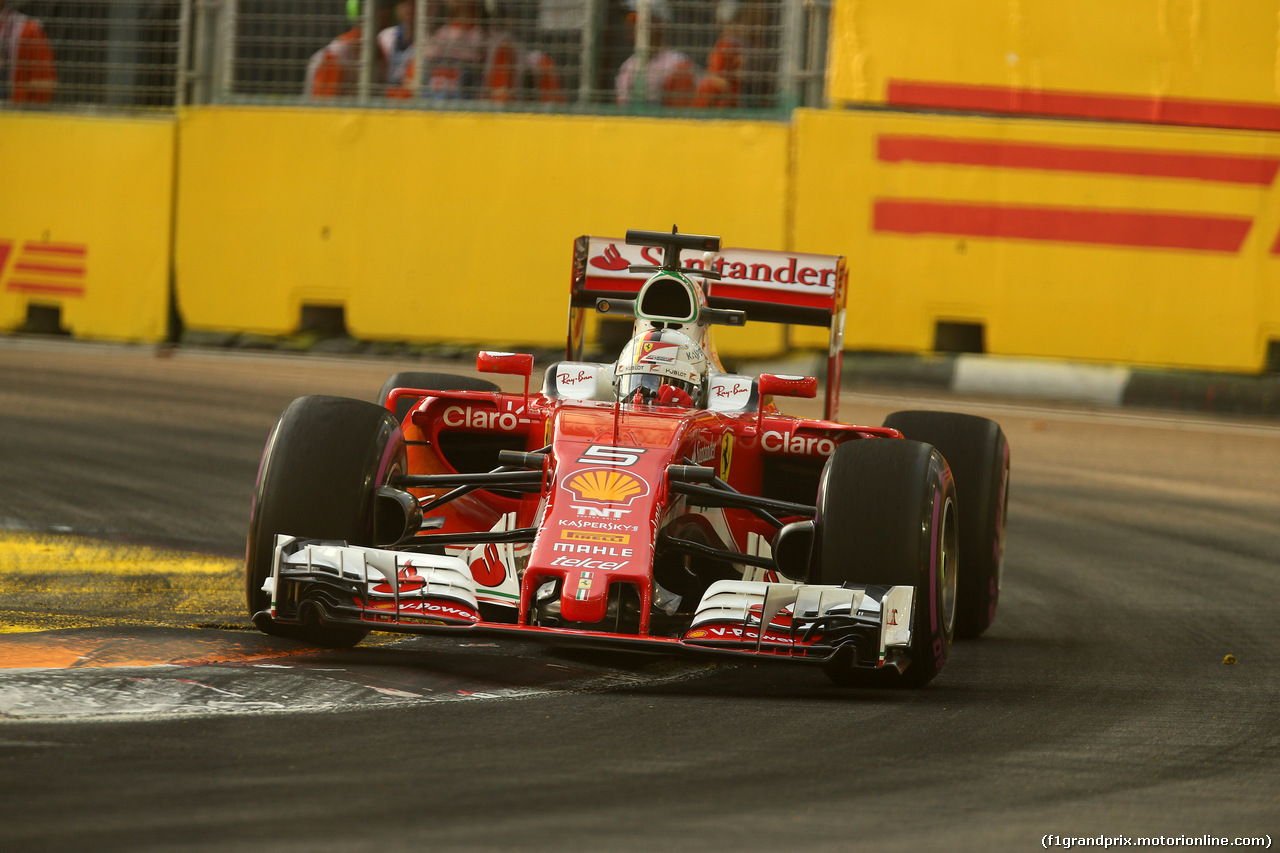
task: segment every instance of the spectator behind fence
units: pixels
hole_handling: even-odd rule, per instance
[[[559,76],[552,61],[542,52],[524,50],[507,29],[508,21],[500,17],[496,5],[490,0],[490,7],[482,6],[481,0],[449,0],[449,20],[425,41],[426,77],[421,82],[421,95],[435,100],[482,99],[505,103],[516,100],[526,92],[536,91],[538,100],[551,103],[563,102]],[[388,97],[410,99],[416,71],[414,61],[410,55],[405,73],[388,88]]]
[[[52,100],[56,89],[57,77],[54,56],[40,21],[15,11],[6,0],[0,0],[0,103],[7,102],[31,104],[47,104]]]
[[[532,97],[543,103],[563,103],[565,99],[559,75],[553,60],[542,51],[525,49],[516,39],[510,29],[513,22],[510,16],[510,0],[496,0],[488,22],[489,34],[489,51],[486,62],[486,76],[487,98],[501,104]]]
[[[381,30],[378,35],[378,43],[386,68],[386,81],[389,87],[400,87],[406,78],[406,73],[414,58],[415,20],[415,0],[399,0],[395,6],[395,16],[398,23]]]
[[[766,95],[763,84],[768,75],[762,43],[770,12],[765,3],[758,0],[718,0],[716,15],[721,28],[719,37],[708,58],[707,72],[698,83],[693,105],[700,108],[735,108],[743,106],[764,106],[760,102]]]
[[[310,57],[307,65],[305,86],[307,95],[314,98],[326,98],[356,94],[359,79],[363,13],[360,2],[346,2],[348,18],[356,25]],[[376,31],[380,31],[391,23],[391,12],[388,0],[371,0],[377,3],[375,10],[375,21]],[[372,82],[380,86],[385,80],[385,63],[380,51],[375,49]]]
[[[671,21],[670,14],[663,0],[650,0],[649,55],[641,76],[639,57],[635,53],[623,62],[615,82],[617,104],[628,105],[639,99],[650,106],[683,107],[692,105],[698,69],[684,54],[664,46],[665,28]],[[636,38],[637,13],[633,11],[626,17],[633,45]],[[630,0],[629,6],[634,7],[635,0]]]
[[[448,0],[448,21],[427,39],[424,52],[426,64],[425,95],[434,99],[448,100],[479,97],[483,87],[488,49],[488,39],[482,16],[483,8],[480,0]]]

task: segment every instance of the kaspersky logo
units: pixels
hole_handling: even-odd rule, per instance
[[[631,474],[613,469],[595,468],[582,470],[568,478],[563,486],[577,501],[620,505],[625,506],[631,504],[636,498],[649,494],[649,486],[645,481]]]

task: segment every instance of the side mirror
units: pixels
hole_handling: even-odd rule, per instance
[[[533,366],[533,355],[520,353],[488,351],[479,351],[477,358],[477,369],[481,372],[505,374],[524,377],[524,392],[525,406],[528,406],[529,386],[529,380]]]
[[[504,374],[529,377],[532,371],[533,363],[533,356],[529,354],[505,352],[481,351],[477,357],[477,368],[480,372]]]
[[[817,393],[817,379],[813,377],[790,375],[766,374],[761,375],[759,379],[759,392],[762,397],[766,395],[799,398],[815,398]]]

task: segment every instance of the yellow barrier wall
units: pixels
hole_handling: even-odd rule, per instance
[[[982,323],[991,353],[1254,372],[1262,368],[1267,341],[1280,339],[1280,136],[1251,132],[876,113],[799,111],[791,124],[202,107],[181,115],[176,260],[179,306],[190,328],[280,334],[296,329],[302,303],[344,304],[350,332],[367,339],[558,345],[563,339],[572,239],[581,233],[620,234],[628,227],[681,228],[725,235],[730,244],[848,255],[850,272],[849,348],[928,352],[938,320]],[[62,306],[64,324],[80,337],[157,341],[165,331],[174,137],[171,122],[0,114],[0,163],[9,175],[0,207],[0,328],[16,328],[31,301]],[[782,336],[755,327],[721,338],[727,354],[777,350]],[[797,329],[796,340],[822,347],[823,336]]]
[[[851,349],[929,351],[936,321],[984,322],[989,353],[1256,372],[1262,368],[1267,338],[1280,338],[1280,194],[1276,186],[1280,138],[1270,134],[1060,122],[805,110],[796,115],[795,249],[846,254],[851,260],[847,346]]]
[[[909,82],[937,85],[937,90],[916,92],[941,107],[950,98],[959,108],[967,93],[947,86],[999,87],[1026,93],[999,106],[1003,110],[1038,112],[1036,94],[1069,93],[1133,98],[1134,120],[1280,129],[1280,90],[1277,49],[1280,3],[1275,0],[1234,0],[1209,4],[1199,0],[1013,0],[854,0],[834,4],[828,83],[834,102],[894,102],[893,84]],[[1059,103],[1057,114],[1089,115],[1124,105],[1104,99],[1094,102]],[[1177,120],[1187,110],[1213,120]],[[1237,109],[1250,104],[1259,109]]]
[[[77,336],[109,340],[158,341],[166,334],[172,227],[174,120],[126,119],[0,113],[0,258],[0,329],[15,329],[25,321],[29,303],[60,306],[63,326]]]
[[[685,231],[727,235],[739,246],[785,247],[789,128],[779,123],[670,121],[579,117],[234,108],[189,109],[182,117],[176,265],[180,307],[187,327],[285,333],[297,328],[301,303],[344,303],[350,333],[363,339],[472,341],[488,344],[558,344],[564,341],[573,238],[581,234],[621,235],[628,228],[664,229],[676,223]],[[780,336],[738,337],[737,347],[776,349]],[[725,335],[721,348],[734,349],[735,340]]]

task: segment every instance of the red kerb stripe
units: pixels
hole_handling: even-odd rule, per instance
[[[1023,239],[1075,243],[1228,252],[1239,252],[1253,221],[1247,217],[1211,216],[1177,213],[1002,205],[906,199],[876,199],[873,211],[873,230],[881,232]]]
[[[890,105],[984,112],[1061,116],[1165,124],[1275,131],[1280,130],[1280,106],[1264,103],[1045,90],[919,81],[889,80],[885,101]]]
[[[878,159],[884,162],[914,162],[1091,173],[1180,178],[1268,186],[1272,183],[1280,166],[1280,158],[1259,156],[1094,147],[936,137],[884,135],[878,138]]]

